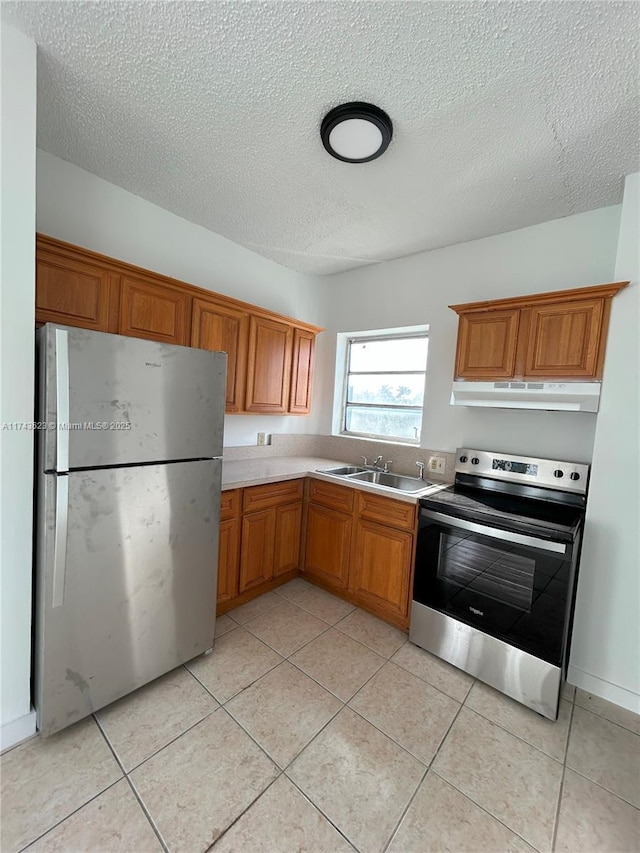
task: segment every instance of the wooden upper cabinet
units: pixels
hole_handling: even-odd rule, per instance
[[[293,327],[282,322],[258,316],[251,316],[250,323],[246,399],[245,411],[255,413],[287,414],[289,401],[293,338]]]
[[[109,269],[68,253],[49,247],[49,242],[39,237],[36,252],[36,323],[55,322],[100,331],[117,331],[117,327],[112,329],[110,307],[112,283]]]
[[[244,404],[249,326],[249,316],[246,312],[213,300],[194,298],[192,310],[191,345],[209,350],[225,352],[227,356],[227,372],[225,412],[230,413],[243,412]]]
[[[225,411],[230,414],[254,413],[308,415],[310,408],[315,337],[322,329],[222,295],[38,234],[36,238],[36,324],[54,322],[162,342],[225,352],[228,358]]]
[[[460,316],[458,335],[458,344],[456,360],[456,376],[463,378],[483,379],[489,377],[512,377],[514,373],[519,317],[520,312],[516,310],[464,314]]]
[[[293,337],[293,349],[291,383],[291,390],[289,408],[290,414],[309,414],[311,410],[311,397],[314,353],[315,347],[315,333],[295,327]]]
[[[508,299],[449,306],[459,314],[459,324],[455,371],[455,379],[480,380],[495,380],[512,379],[598,381],[602,376],[611,299],[630,282],[618,282],[610,284],[564,291],[558,291]]]
[[[157,283],[129,276],[123,276],[121,282],[120,315],[120,334],[149,339],[166,343],[183,345],[187,344],[187,310],[190,297],[180,289],[174,289],[163,283]]]
[[[530,308],[529,337],[523,377],[564,377],[568,375],[590,379],[599,375],[598,361],[605,308],[605,299],[580,300],[570,304],[550,305]],[[601,347],[604,351],[604,340]]]

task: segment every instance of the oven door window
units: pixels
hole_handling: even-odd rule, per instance
[[[417,548],[413,598],[418,602],[454,617],[555,664],[561,660],[566,612],[572,575],[572,547],[567,545],[565,555],[526,545],[517,544],[487,535],[466,531],[448,524],[420,519]]]
[[[479,536],[472,534],[462,535],[451,533],[442,533],[440,539],[441,552],[437,568],[437,577],[450,585],[454,596],[466,593],[477,594],[521,611],[529,612],[533,598],[536,559],[517,552],[514,547],[490,545]]]

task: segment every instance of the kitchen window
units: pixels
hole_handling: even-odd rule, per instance
[[[411,331],[396,330],[392,333],[368,333],[344,335],[344,374],[340,434],[399,441],[404,443],[419,444],[422,422],[428,343],[427,327],[412,327]]]

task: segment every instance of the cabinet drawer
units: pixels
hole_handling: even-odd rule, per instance
[[[354,498],[354,490],[348,487],[340,486],[323,481],[311,479],[310,483],[309,496],[310,501],[316,503],[332,508],[350,512],[353,510]]]
[[[411,531],[415,530],[416,504],[396,500],[373,494],[358,492],[358,512],[361,517],[392,527]]]
[[[298,479],[244,488],[243,512],[251,512],[302,500],[304,483],[303,479]]]
[[[224,491],[221,494],[220,520],[227,520],[235,517],[239,514],[241,499],[241,489],[232,489],[234,490]]]

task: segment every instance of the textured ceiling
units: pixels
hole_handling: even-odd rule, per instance
[[[573,2],[373,2],[290,2],[2,2],[2,16],[38,43],[38,146],[101,177],[282,264],[304,272],[324,274],[498,233],[621,201],[622,175],[638,170],[638,3],[592,0]],[[350,100],[372,101],[388,112],[394,123],[394,139],[384,157],[367,164],[346,164],[327,156],[319,136],[320,120],[331,107]]]

